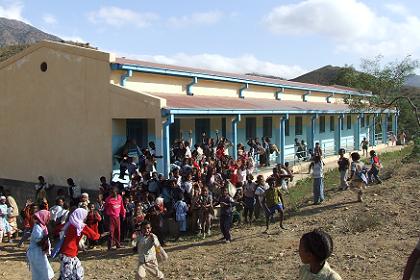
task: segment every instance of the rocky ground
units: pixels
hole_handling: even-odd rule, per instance
[[[318,206],[306,205],[297,212],[289,213],[286,222],[289,229],[281,231],[276,223],[267,234],[263,234],[264,227],[260,225],[249,227],[238,227],[233,230],[234,241],[230,244],[221,243],[217,234],[205,240],[190,237],[186,242],[170,243],[166,250],[169,255],[169,260],[161,266],[167,279],[296,279],[300,260],[297,250],[300,237],[304,233],[318,227],[322,227],[332,235],[335,244],[334,253],[329,261],[332,267],[345,279],[399,279],[408,256],[419,238],[420,222],[420,164],[416,162],[403,165],[397,164],[387,171],[390,178],[382,184],[369,187],[366,192],[366,200],[362,203],[357,203],[355,194],[349,191],[330,191],[324,204]],[[108,253],[103,247],[92,251],[81,253],[80,257],[86,272],[85,279],[134,279],[137,258],[128,248]],[[9,279],[31,279],[25,261],[24,250],[6,244],[0,253],[0,276]],[[60,264],[53,260],[53,268],[57,272]]]

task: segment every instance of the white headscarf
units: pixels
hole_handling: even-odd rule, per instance
[[[86,225],[84,222],[88,214],[87,210],[86,210],[82,208],[78,208],[71,213],[68,223],[76,228],[77,236],[80,236],[83,230],[83,229]]]

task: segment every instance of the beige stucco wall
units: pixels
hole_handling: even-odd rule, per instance
[[[43,42],[31,47],[20,54],[0,64],[0,150],[0,178],[28,181],[36,181],[37,176],[44,175],[51,184],[65,185],[67,177],[71,177],[84,188],[96,188],[99,176],[109,176],[111,170],[112,118],[145,117],[154,109],[159,112],[160,100],[122,89],[109,83],[110,71],[109,63],[110,55],[102,52],[61,44]],[[45,73],[40,70],[41,62],[46,62],[49,68]]]
[[[190,78],[175,77],[171,76],[154,74],[133,72],[133,75],[126,80],[125,88],[135,91],[155,93],[163,94],[167,93],[174,94],[186,94],[186,85],[192,82]],[[197,84],[192,87],[193,94],[197,96],[215,96],[238,97],[241,84],[218,81],[202,80],[199,79]],[[276,88],[250,85],[248,89],[243,91],[245,98],[260,98],[275,99]],[[282,96],[282,100],[302,101],[302,95],[307,91],[292,89],[285,89]],[[307,98],[309,102],[326,102],[326,96],[331,94],[313,91]],[[118,85],[120,82],[120,78],[124,71],[112,71],[110,80],[112,84]],[[339,102],[342,96],[338,95],[330,100],[334,102]]]

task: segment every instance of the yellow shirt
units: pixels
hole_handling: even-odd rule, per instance
[[[302,280],[342,280],[342,279],[338,273],[331,269],[331,268],[328,263],[326,261],[322,269],[316,274],[312,273],[310,270],[310,266],[308,265],[304,265],[300,268],[299,273],[299,279]]]

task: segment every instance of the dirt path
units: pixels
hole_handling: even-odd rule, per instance
[[[225,244],[218,241],[219,235],[203,240],[198,239],[169,244],[167,251],[170,258],[162,267],[167,279],[297,279],[297,273],[300,262],[297,250],[300,236],[305,232],[317,227],[323,227],[332,235],[335,245],[334,253],[329,262],[344,279],[399,279],[408,255],[418,241],[420,221],[420,163],[403,166],[392,178],[383,184],[367,188],[365,203],[354,203],[356,195],[348,191],[327,193],[328,200],[320,206],[306,206],[286,219],[288,230],[280,230],[277,224],[273,225],[268,235],[262,233],[264,226],[234,228],[233,233],[234,241],[230,244]],[[133,279],[137,260],[128,248],[109,253],[103,248],[79,254],[86,271],[86,279]],[[24,251],[12,245],[6,247],[0,254],[0,276],[9,279],[31,279],[24,260]],[[53,262],[54,271],[58,271],[58,262]]]

